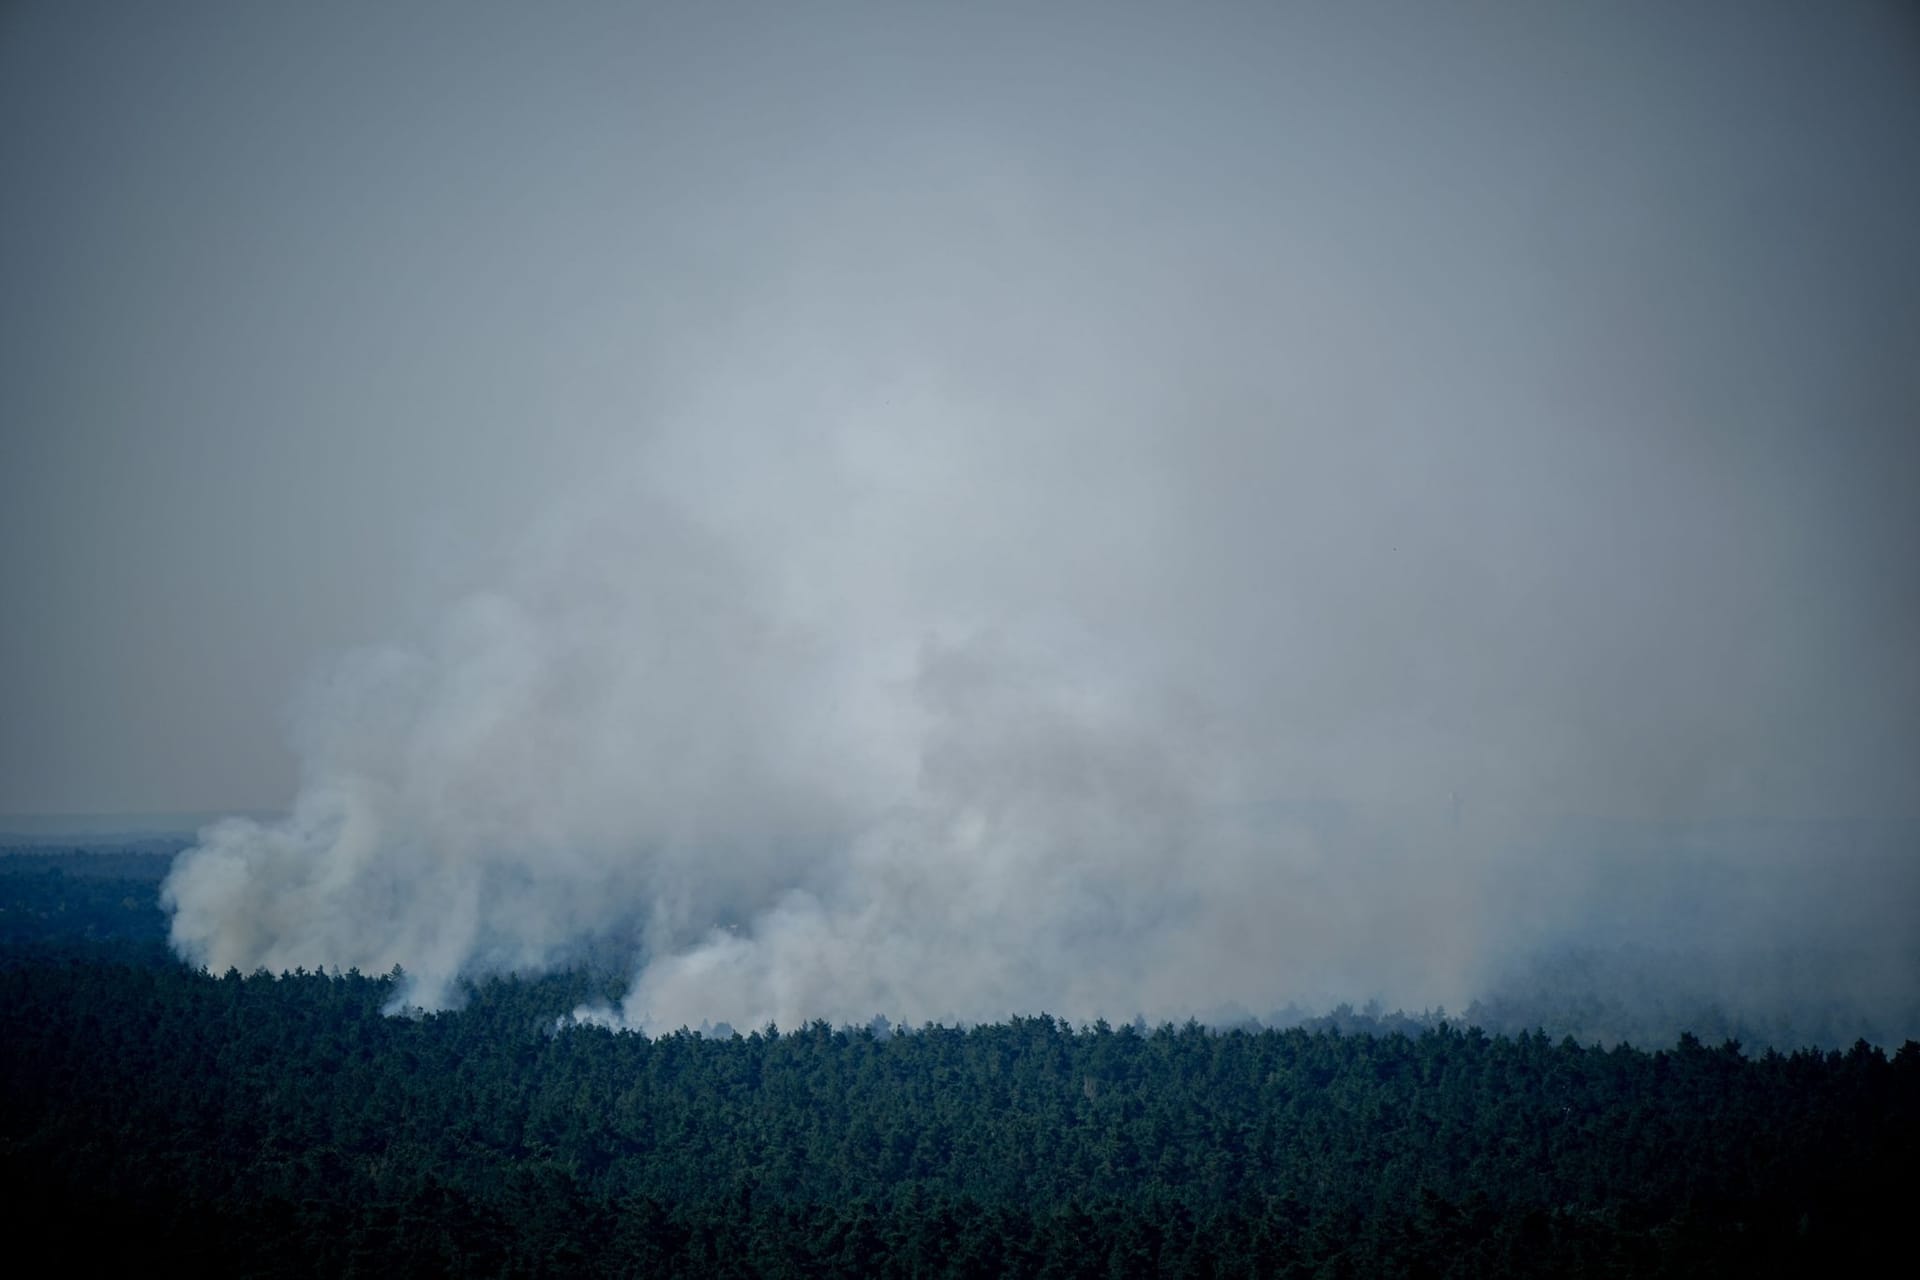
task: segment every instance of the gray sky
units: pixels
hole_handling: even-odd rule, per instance
[[[1920,734],[1920,39],[1909,5],[546,6],[23,3],[0,16],[0,813],[285,808],[317,757],[305,696],[355,646],[411,643],[482,587],[532,600],[593,547],[595,593],[656,580],[665,548],[719,543],[746,612],[804,636],[849,701],[909,672],[924,646],[994,642],[1187,708],[1261,798],[1426,805],[1457,789],[1484,806],[1635,816],[1913,816]],[[643,493],[695,534],[619,517]],[[614,532],[553,531],[590,511]]]

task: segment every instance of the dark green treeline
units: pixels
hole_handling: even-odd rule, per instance
[[[602,994],[584,974],[485,983],[462,1012],[412,1018],[383,1017],[392,980],[362,976],[215,977],[94,948],[17,954],[0,971],[0,1152],[19,1229],[58,1243],[71,1263],[201,1266],[216,1274],[1053,1275],[1692,1274],[1819,1271],[1888,1243],[1912,1201],[1920,1117],[1920,1048],[1744,1057],[1735,1047],[1607,1051],[1444,1028],[1411,1037],[1068,1026],[1046,1017],[882,1037],[823,1026],[721,1039],[555,1028],[558,1015]]]

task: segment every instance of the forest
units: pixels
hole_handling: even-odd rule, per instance
[[[1460,1019],[1347,1016],[1283,1028],[1071,1024],[1044,1014],[976,1027],[811,1026],[651,1037],[569,1022],[568,1011],[618,994],[618,974],[588,970],[476,982],[458,1012],[386,1016],[399,974],[207,974],[171,958],[156,894],[167,850],[0,852],[0,1170],[16,1223],[78,1268],[192,1266],[227,1275],[1226,1276],[1809,1274],[1888,1255],[1920,1189],[1920,1046],[1748,1051],[1736,1042],[1602,1047],[1535,1031],[1493,1035]]]

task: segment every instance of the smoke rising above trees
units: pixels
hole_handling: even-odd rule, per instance
[[[579,7],[562,22],[515,8],[265,10],[213,1],[165,15],[20,6],[0,43],[0,597],[0,811],[281,810],[208,827],[167,884],[176,947],[209,966],[405,966],[418,1004],[453,1000],[462,977],[561,965],[586,948],[632,954],[625,1022],[1203,1014],[1367,1000],[1412,1008],[1490,998],[1546,952],[1671,956],[1760,1019],[1826,993],[1897,1036],[1915,998],[1920,581],[1913,351],[1920,348],[1920,98],[1896,7],[1624,6],[1523,14],[1221,6],[1202,17],[1099,8]],[[1579,970],[1635,986],[1646,965],[1614,957]]]

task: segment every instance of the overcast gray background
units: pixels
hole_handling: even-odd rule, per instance
[[[1523,943],[1573,937],[1878,949],[1835,978],[1887,1026],[1913,1015],[1914,829],[1920,741],[1920,44],[1910,8],[1896,4],[981,6],[10,5],[0,21],[0,814],[294,810],[291,820],[215,828],[169,882],[177,946],[204,963],[408,965],[429,1004],[461,973],[556,963],[580,937],[639,921],[646,961],[620,1018],[645,1027],[718,1016],[990,1016],[1025,1007],[1122,1012],[1353,995],[1462,999]]]
[[[1920,51],[1908,5],[584,6],[26,3],[0,16],[0,812],[283,809],[296,781],[285,708],[294,689],[342,648],[401,632],[477,581],[527,526],[644,437],[724,434],[723,415],[761,414],[753,435],[812,448],[806,426],[917,387],[869,442],[877,454],[970,435],[954,416],[992,417],[980,434],[1050,450],[1003,526],[967,493],[919,509],[953,555],[914,566],[935,591],[1021,613],[1022,566],[983,588],[977,567],[1078,541],[1113,542],[1195,680],[1264,702],[1328,761],[1369,717],[1471,741],[1476,784],[1525,788],[1543,750],[1624,773],[1553,801],[1575,810],[1670,808],[1822,815],[1913,813],[1920,721],[1916,407],[1920,398]],[[687,483],[714,504],[784,481],[764,448]],[[1138,605],[1075,575],[1081,613],[1118,626]]]

